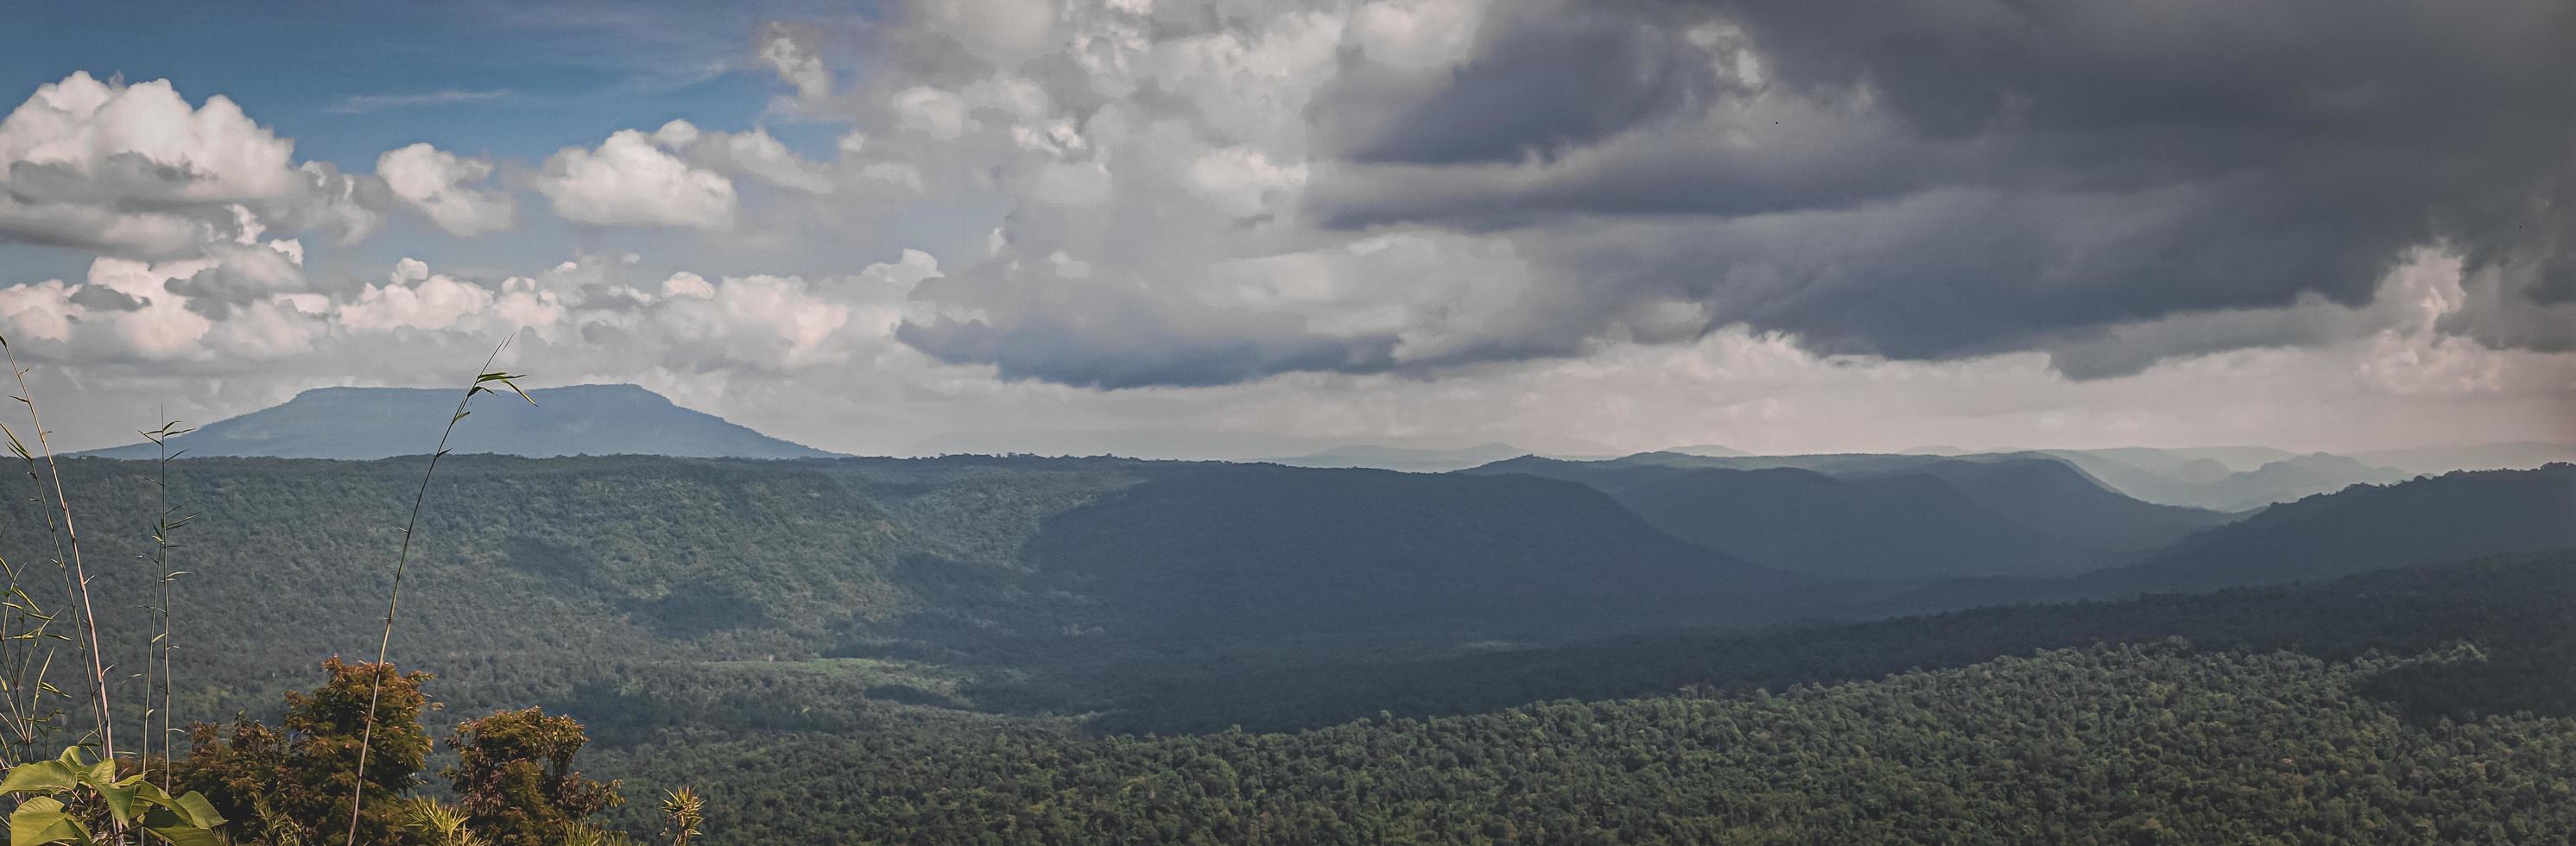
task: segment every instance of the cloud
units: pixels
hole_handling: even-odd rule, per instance
[[[662,105],[694,111],[529,162],[405,146],[360,175],[294,157],[293,141],[224,100],[73,76],[43,90],[0,126],[0,239],[113,258],[65,279],[0,279],[0,325],[31,359],[70,370],[107,405],[162,391],[235,413],[318,383],[440,384],[504,335],[549,379],[639,382],[770,429],[848,449],[897,449],[927,434],[1034,416],[1069,429],[1157,425],[1345,440],[1419,438],[1652,447],[1703,441],[1770,449],[1901,448],[1913,441],[2350,443],[2564,436],[2576,403],[2576,149],[2568,51],[2576,18],[2541,0],[2509,0],[2472,16],[2410,0],[2298,1],[2257,14],[2213,3],[1909,4],[1839,0],[1796,7],[1706,0],[1498,3],[1487,0],[918,0],[866,15],[672,35],[737,51],[733,62],[686,62],[689,78],[752,71],[767,89],[726,109],[714,87]],[[474,240],[347,246],[397,206]],[[600,228],[512,227],[518,188],[546,198],[535,214]],[[386,110],[439,103],[433,92],[343,103]],[[674,30],[649,12],[627,22],[637,38]]]
[[[1033,58],[1051,46],[1057,13],[1056,4],[1047,0],[917,0],[909,5],[914,19],[949,37],[976,56],[994,64],[1008,66]]]
[[[244,247],[222,260],[198,259],[156,263],[116,258],[96,258],[82,282],[55,281],[0,287],[0,331],[33,360],[166,366],[245,368],[307,352],[324,330],[320,320],[294,304],[303,296],[291,292],[302,285],[301,252],[289,241],[275,245]],[[185,290],[221,303],[218,309],[199,308]]]
[[[684,121],[674,121],[656,132],[654,137],[657,142],[684,156],[691,162],[721,171],[748,176],[770,185],[815,194],[831,193],[838,187],[830,167],[801,158],[761,128],[739,133],[705,132]]]
[[[1317,219],[1336,227],[1437,226],[1508,232],[1567,275],[1617,263],[1605,300],[1679,294],[1713,305],[1715,321],[1786,332],[1819,350],[1937,359],[2060,346],[2058,338],[2199,313],[2214,345],[2321,344],[2343,328],[2249,316],[2315,299],[2350,307],[2370,301],[2382,276],[2417,248],[2453,244],[2479,269],[2521,267],[2512,299],[2548,298],[2569,274],[2541,260],[2576,233],[2576,205],[2548,201],[2576,188],[2576,152],[2556,140],[2576,132],[2565,80],[2576,77],[2576,18],[2547,3],[2508,4],[2471,21],[2429,4],[2383,3],[2357,19],[2338,3],[2295,4],[2249,19],[2225,4],[2062,3],[2033,8],[1932,6],[1858,1],[1813,4],[1673,3],[1514,18],[1453,79],[1404,103],[1327,104],[1319,114],[1345,152],[1305,198]],[[2079,377],[2137,372],[2172,346],[2131,342],[2059,357]],[[2482,336],[2503,343],[2546,343],[2497,329]],[[2454,329],[2495,318],[2462,313]]]
[[[756,56],[776,71],[781,79],[794,88],[797,102],[816,102],[830,98],[834,87],[832,76],[822,61],[819,47],[820,33],[810,26],[774,21],[763,26],[756,38]]]
[[[217,94],[193,108],[167,80],[121,85],[78,73],[42,86],[0,121],[0,240],[75,247],[124,255],[163,258],[191,256],[240,232],[240,221],[263,218],[301,228],[331,230],[351,240],[372,232],[379,220],[370,190],[325,164],[292,162],[293,142],[252,121],[233,101]]]
[[[656,145],[656,139],[636,130],[621,130],[593,149],[565,148],[549,158],[535,186],[550,199],[557,215],[573,222],[603,225],[661,225],[721,230],[731,228],[738,206],[734,184],[720,174],[694,167]]]
[[[394,194],[451,234],[468,237],[508,228],[515,223],[516,203],[506,194],[473,187],[491,175],[495,165],[488,160],[462,158],[424,143],[417,143],[381,154],[376,165],[377,174]]]

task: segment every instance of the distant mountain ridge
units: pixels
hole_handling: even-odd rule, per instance
[[[1497,462],[1464,472],[1472,474],[1521,474],[1578,482],[1600,489],[1659,529],[1688,541],[1739,555],[1757,564],[1807,574],[1849,578],[1906,579],[1985,575],[2068,575],[2122,564],[2228,518],[2216,512],[2146,503],[2114,491],[2060,459],[2043,455],[1949,457],[1910,455],[1707,456],[1657,451],[1606,461],[1568,461],[1529,456]]]
[[[778,459],[828,457],[834,454],[768,436],[712,415],[679,406],[664,397],[636,385],[582,385],[530,390],[534,407],[514,396],[485,397],[474,403],[471,420],[458,427],[449,451],[538,457],[617,454]],[[335,387],[306,390],[284,404],[204,425],[169,442],[173,451],[185,450],[187,457],[259,457],[367,460],[431,452],[460,395],[453,389]],[[154,444],[143,443],[82,453],[94,457],[149,459],[159,454]]]
[[[2367,463],[2348,456],[2326,453],[2286,456],[2242,471],[2220,459],[2194,453],[2206,451],[2125,448],[2093,450],[2051,450],[2044,453],[2063,459],[2114,488],[2142,500],[2236,512],[2248,511],[2321,493],[2337,491],[2354,484],[2390,484],[2411,478],[2416,473]]]
[[[2530,470],[2462,471],[2387,485],[2360,485],[2279,505],[2243,521],[2213,528],[2187,539],[2138,564],[2085,575],[2076,582],[2120,591],[2200,591],[2229,587],[2327,579],[2365,571],[2421,563],[2461,561],[2495,555],[2576,546],[2576,464],[2557,463]]]
[[[1341,446],[1305,455],[1267,459],[1266,463],[1312,468],[1369,468],[1411,472],[1449,472],[1530,454],[1534,451],[1503,443],[1488,443],[1456,449],[1433,449],[1368,445]]]

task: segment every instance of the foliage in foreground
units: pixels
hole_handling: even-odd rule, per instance
[[[504,712],[459,724],[447,741],[459,763],[444,770],[454,805],[422,797],[394,801],[420,784],[432,742],[419,717],[436,706],[421,689],[427,673],[396,673],[389,665],[326,660],[327,681],[313,692],[288,694],[286,716],[280,727],[242,718],[227,726],[192,726],[193,749],[170,767],[175,783],[203,792],[208,810],[243,823],[225,832],[237,843],[279,846],[341,842],[346,832],[369,691],[379,690],[374,753],[364,778],[380,800],[363,806],[357,840],[372,844],[532,846],[623,842],[623,838],[594,825],[591,818],[620,801],[615,782],[597,783],[573,769],[573,758],[587,742],[579,722],[533,709]]]
[[[11,769],[0,783],[0,795],[16,799],[17,806],[7,819],[11,844],[69,843],[84,846],[98,842],[101,833],[110,835],[110,842],[124,843],[123,834],[132,830],[148,840],[180,846],[214,846],[220,842],[214,830],[226,822],[203,796],[193,791],[175,797],[148,781],[144,772],[120,777],[116,760],[90,761],[77,746],[54,760],[28,762]]]

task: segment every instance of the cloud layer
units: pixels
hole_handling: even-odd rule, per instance
[[[787,17],[753,28],[732,71],[765,82],[749,122],[695,115],[544,144],[555,153],[516,159],[473,143],[404,143],[353,166],[298,159],[292,135],[219,94],[190,102],[177,79],[127,83],[76,72],[39,86],[0,123],[0,242],[84,257],[86,272],[0,279],[0,330],[38,359],[80,369],[101,392],[181,389],[230,412],[312,383],[430,381],[426,362],[518,334],[559,373],[652,385],[831,446],[890,449],[934,428],[994,428],[1025,413],[1101,428],[1158,420],[1349,438],[1434,436],[1657,444],[1862,436],[1842,416],[2041,434],[2071,425],[2148,440],[2225,435],[2164,406],[2231,409],[2247,440],[2294,429],[2265,402],[2387,417],[2390,432],[2429,433],[2448,407],[2484,409],[2496,433],[2548,438],[2546,417],[2576,408],[2576,9],[2547,0],[2505,0],[2471,15],[2427,2],[2166,3],[1620,2],[1113,0],[914,0],[864,22]]]

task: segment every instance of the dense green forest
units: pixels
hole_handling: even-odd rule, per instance
[[[432,483],[392,659],[425,677],[426,706],[465,717],[533,706],[580,721],[585,770],[648,797],[687,784],[706,794],[710,843],[825,842],[1863,841],[1901,831],[1948,842],[2338,841],[2396,832],[2455,842],[2564,830],[2567,720],[2576,713],[2576,551],[2576,466],[2452,476],[2315,497],[2240,519],[2119,499],[2075,474],[2018,463],[1835,462],[1782,483],[1870,492],[1838,521],[1898,520],[1903,533],[1848,533],[1876,545],[1952,530],[1951,553],[2044,526],[2077,527],[2094,539],[2076,577],[1936,580],[1928,570],[1829,573],[1763,563],[1828,557],[1852,538],[1772,531],[1743,554],[1638,496],[1726,473],[1729,486],[1782,474],[1644,463],[1628,475],[1425,474],[1094,458],[740,460],[451,456]],[[171,497],[197,518],[177,532],[177,719],[280,718],[323,656],[371,654],[402,514],[421,470],[418,457],[366,462],[211,458],[173,464]],[[80,458],[62,465],[102,595],[132,597],[147,586],[152,464]],[[121,601],[99,608],[112,650],[141,654],[147,612]],[[46,513],[25,500],[0,513],[0,537],[39,544]],[[601,808],[631,832],[653,828],[653,806]],[[121,707],[142,708],[144,692],[121,666]],[[422,771],[455,766],[441,746]]]
[[[2446,671],[2447,683],[2392,689],[2389,697],[2417,715],[2468,718],[2521,709],[2576,717],[2576,671],[2565,671],[2565,656],[2576,654],[2576,560],[2576,550],[2506,556],[2459,565],[2425,565],[2363,574],[2327,583],[2194,594],[2160,594],[2127,601],[2004,606],[1858,623],[1785,625],[1764,632],[1660,632],[1565,646],[1400,662],[1354,662],[1225,668],[1199,673],[1130,671],[988,684],[971,692],[982,703],[1090,714],[1094,731],[1182,733],[1240,728],[1277,731],[1316,727],[1386,712],[1414,717],[1478,713],[1536,700],[1617,698],[1694,688],[1724,693],[1866,679],[1915,669],[1955,667],[1997,656],[2110,642],[2144,643],[2180,636],[2207,650],[2294,651],[2337,662],[2377,652],[2412,655],[2463,641],[2478,644],[2489,659]]]
[[[645,780],[741,774],[710,794],[712,815],[732,822],[722,842],[1052,843],[1633,842],[1714,843],[2144,843],[2559,842],[2576,827],[2576,720],[2528,715],[2422,725],[2359,693],[2375,679],[2424,664],[2475,660],[2466,648],[2419,658],[2377,656],[2333,663],[2289,653],[2197,653],[2170,644],[2053,651],[1871,681],[1726,697],[1660,696],[1591,703],[1556,701],[1466,717],[1376,719],[1303,733],[1084,738],[1037,728],[957,724],[701,742],[602,759]]]

